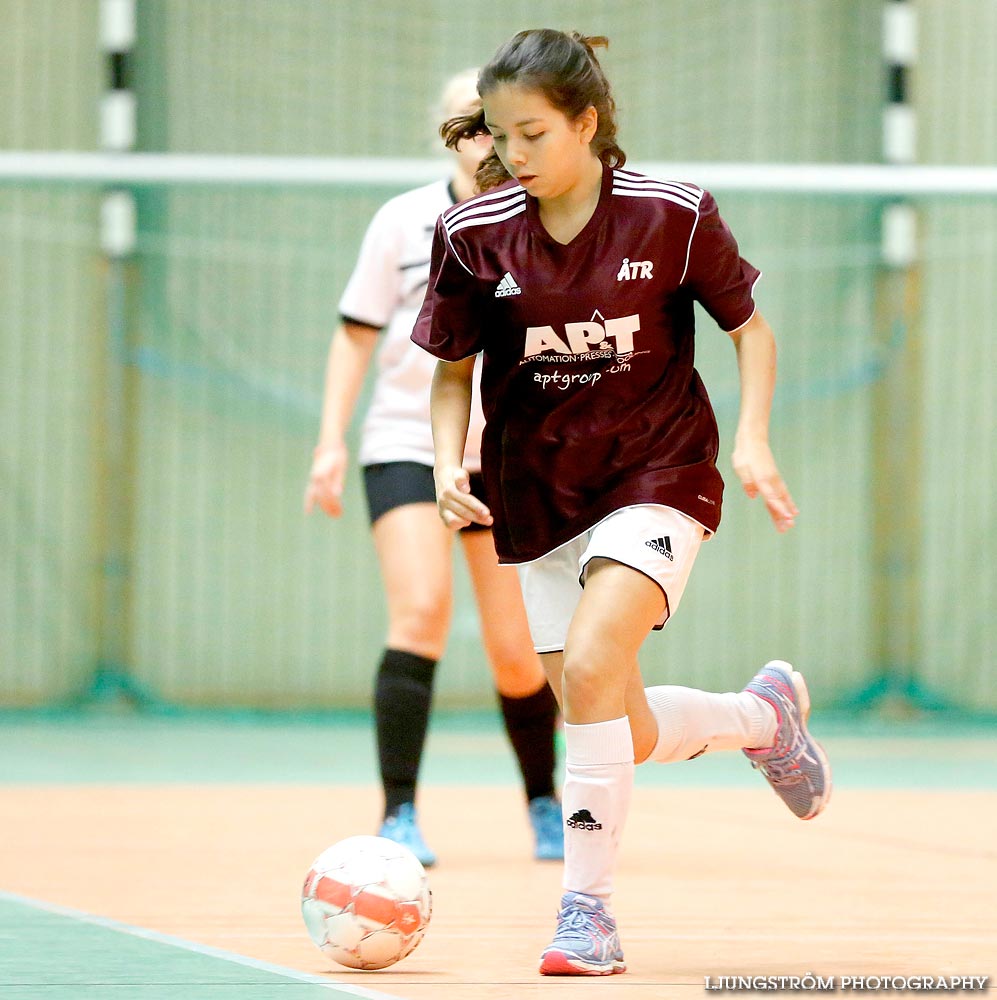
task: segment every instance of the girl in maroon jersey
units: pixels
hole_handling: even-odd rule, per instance
[[[701,542],[719,525],[723,483],[716,467],[718,432],[707,394],[693,364],[693,303],[698,300],[734,342],[742,397],[732,463],[748,497],[762,496],[777,531],[790,529],[798,512],[768,447],[768,423],[775,376],[775,338],[751,298],[758,271],[743,259],[710,194],[692,184],[662,180],[625,170],[625,155],[616,143],[615,102],[593,49],[606,41],[546,29],[521,32],[501,47],[477,78],[482,110],[447,121],[441,131],[449,146],[487,131],[495,146],[476,174],[481,195],[445,212],[436,227],[429,288],[412,338],[438,358],[432,396],[437,501],[443,521],[454,530],[471,523],[492,525],[500,562],[517,565],[534,643],[564,710],[566,747],[564,892],[553,942],[542,952],[542,974],[611,974],[626,969],[610,903],[614,865],[632,787],[635,762],[685,760],[710,750],[742,749],[796,816],[807,820],[822,810],[830,792],[830,774],[824,753],[805,728],[810,703],[802,676],[781,660],[764,665],[742,692],[717,694],[675,686],[643,687],[637,653],[646,636],[675,613]],[[481,444],[485,496],[475,496],[461,462],[476,353],[483,353],[481,388],[486,425]]]

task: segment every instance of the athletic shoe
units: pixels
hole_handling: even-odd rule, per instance
[[[770,748],[742,750],[753,766],[762,773],[776,793],[797,817],[807,820],[817,816],[828,802],[832,789],[831,770],[823,749],[809,734],[806,725],[810,710],[810,699],[803,676],[784,661],[772,661],[760,670],[744,689],[771,705],[776,714],[777,726],[775,744]]]
[[[614,918],[607,912],[599,899],[580,893],[568,891],[563,895],[554,939],[541,955],[540,973],[546,975],[607,975],[624,972],[626,969]]]
[[[418,827],[413,803],[403,803],[393,815],[386,817],[377,835],[386,838],[406,847],[413,852],[424,867],[429,868],[436,864],[437,857],[426,844]]]
[[[533,798],[529,803],[529,816],[535,839],[535,848],[534,857],[538,860],[563,860],[564,850],[563,816],[560,802],[553,796]]]

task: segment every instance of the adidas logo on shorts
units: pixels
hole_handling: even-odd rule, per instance
[[[670,536],[662,536],[655,539],[649,540],[645,542],[646,545],[670,561],[674,561],[670,540]]]
[[[521,289],[516,282],[511,273],[507,271],[497,286],[494,294],[496,298],[501,297],[506,297],[521,294]]]

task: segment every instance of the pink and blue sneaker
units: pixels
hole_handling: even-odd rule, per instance
[[[601,900],[585,894],[568,891],[562,897],[556,932],[552,942],[542,953],[539,972],[545,975],[608,975],[625,972],[626,968],[614,918],[607,912]]]
[[[806,724],[810,710],[810,699],[804,679],[788,662],[774,660],[765,665],[744,689],[769,704],[775,711],[777,726],[774,745],[768,748],[742,750],[754,768],[762,773],[778,796],[799,819],[808,820],[818,815],[828,803],[832,789],[831,769],[823,748],[809,734]]]

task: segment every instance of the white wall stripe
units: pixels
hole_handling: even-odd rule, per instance
[[[915,60],[917,52],[917,20],[913,5],[907,0],[884,0],[881,48],[885,70],[887,91],[882,114],[882,152],[886,163],[909,164],[916,160],[917,124],[909,93],[910,76],[909,71]]]
[[[101,224],[100,229],[101,247],[106,254],[113,257],[124,257],[135,251],[137,226],[135,200],[129,191],[118,190],[106,193],[101,205]]]
[[[137,141],[137,107],[135,94],[128,84],[130,52],[136,39],[136,19],[135,0],[101,0],[99,11],[99,43],[105,55],[107,87],[99,102],[99,139],[102,149],[108,152],[127,153],[134,149]],[[101,213],[101,242],[105,252],[112,257],[125,257],[135,249],[137,226],[134,197],[130,191],[115,191],[105,195]]]
[[[883,7],[882,50],[887,90],[882,111],[882,155],[885,162],[892,165],[910,165],[916,161],[918,140],[917,119],[910,92],[910,70],[916,60],[918,47],[918,22],[914,5],[908,0],[886,0]],[[908,202],[894,202],[883,207],[880,228],[881,259],[888,267],[910,267],[917,259],[917,221],[915,208]]]
[[[883,108],[883,153],[885,161],[895,164],[909,164],[915,162],[917,149],[916,132],[916,118],[914,110],[909,104],[889,103]]]
[[[132,91],[121,89],[104,91],[99,104],[100,126],[99,132],[102,146],[105,150],[123,152],[134,148],[137,136],[136,127],[136,101]]]
[[[881,259],[890,267],[902,268],[911,266],[916,261],[917,221],[917,211],[909,201],[897,201],[884,206],[881,216]]]
[[[136,37],[135,0],[102,0],[99,15],[99,33],[100,45],[105,52],[125,52],[133,47]]]
[[[888,0],[884,8],[883,29],[883,54],[887,61],[901,65],[911,65],[916,60],[918,49],[917,17],[912,5],[907,1]]]
[[[438,180],[443,167],[438,160],[350,157],[304,157],[155,153],[136,152],[126,156],[114,153],[0,151],[0,182],[23,183],[46,182],[101,185],[117,183],[179,187],[191,185],[278,186],[311,185],[322,187],[353,186],[359,183],[381,184],[407,191],[414,183]],[[831,195],[879,195],[957,197],[997,194],[997,166],[864,164],[705,162],[648,164],[648,170],[694,175],[711,191]]]

